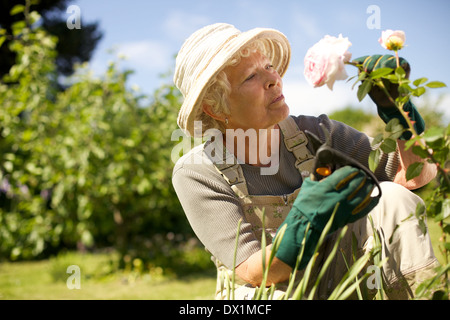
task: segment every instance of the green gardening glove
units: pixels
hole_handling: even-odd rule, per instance
[[[394,118],[398,119],[405,129],[408,127],[405,119],[392,102],[388,99],[386,94],[377,86],[373,86],[369,94],[371,98],[377,106],[377,110],[380,117],[385,123],[387,123]],[[396,58],[392,55],[373,55],[360,57],[352,61],[362,65],[363,71],[370,72],[382,68],[389,68],[396,69],[397,65]],[[425,128],[425,124],[423,119],[410,99],[403,107],[404,111],[406,111],[413,122],[417,133],[419,134],[423,132]],[[382,79],[383,83],[394,100],[398,97],[398,84],[394,84],[385,79]],[[407,80],[408,79],[411,71],[409,63],[404,58],[399,58],[400,65],[405,71]],[[405,131],[399,139],[409,140],[413,134],[409,131]]]
[[[337,203],[339,203],[329,234],[367,215],[378,204],[378,198],[371,198],[370,196],[375,185],[363,171],[348,165],[337,170],[321,181],[312,181],[309,177],[304,180],[299,193],[290,212],[281,227],[286,224],[286,230],[275,256],[293,268],[295,267],[307,226],[310,222],[310,226],[306,236],[304,253],[299,265],[299,270],[305,268],[313,254],[321,234],[335,209]]]

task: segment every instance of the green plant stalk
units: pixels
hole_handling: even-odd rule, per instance
[[[288,287],[285,294],[284,298],[286,301],[289,297],[292,291],[294,285],[299,264],[302,259],[304,252],[306,240],[306,236],[308,232],[310,227],[310,223],[308,223],[306,227],[305,234],[305,236],[302,241],[301,248],[300,252],[297,258],[296,264],[290,276]]]
[[[415,299],[423,299],[429,290],[432,290],[434,285],[439,285],[441,278],[446,275],[445,274],[449,272],[450,266],[446,265],[447,266],[442,266],[437,269],[437,274],[433,277],[424,281],[417,287]],[[448,292],[448,283],[445,283],[444,286],[446,290],[447,294]]]
[[[266,280],[267,279],[270,268],[276,253],[277,252],[280,245],[286,229],[288,225],[284,225],[280,230],[277,236],[273,239],[271,252],[269,257],[268,264],[269,266],[266,268],[264,276]],[[270,295],[273,296],[275,288],[275,285],[272,283],[270,290]]]
[[[333,291],[328,300],[345,300],[359,285],[367,276],[367,273],[362,277],[350,285],[350,283],[356,279],[358,275],[370,259],[370,254],[365,254],[359,259],[355,262],[342,278],[340,282]]]
[[[341,254],[348,271],[350,268],[350,267],[348,263],[343,250],[341,248]],[[357,286],[356,289],[359,300],[364,300],[361,290],[359,286]],[[352,255],[353,263],[357,262],[356,261],[356,254],[355,249],[352,244]],[[355,279],[355,281],[359,281],[358,276],[356,276]],[[354,234],[353,235],[354,237]]]
[[[322,267],[316,280],[315,284],[311,290],[310,294],[308,298],[309,300],[313,299],[315,292],[318,287],[318,285],[332,261],[336,255],[338,247],[342,239],[345,235],[349,227],[345,226],[342,230],[337,239],[334,245],[332,250],[326,260]]]
[[[262,235],[261,239],[262,261],[262,266],[263,278],[258,291],[257,289],[257,292],[255,300],[259,300],[262,299],[267,300],[267,295],[265,287],[267,282],[267,276],[266,269],[268,273],[268,267],[267,269],[266,266],[266,244],[265,223],[265,209],[264,207],[262,214]]]
[[[303,276],[295,291],[293,295],[293,300],[302,300],[307,288],[309,280],[311,276],[311,272],[317,258],[319,254],[317,251],[316,253],[314,253],[309,262],[306,268]]]
[[[397,67],[397,68],[400,67],[400,63],[399,59],[398,50],[394,50],[396,59]]]
[[[380,79],[376,79],[375,84],[379,87],[380,87],[387,96],[390,102],[395,105],[406,121],[408,125],[410,131],[412,132],[413,136],[418,136],[418,135],[411,121],[411,120],[407,114],[403,109],[404,104],[398,104],[389,93],[383,83]]]
[[[239,235],[240,231],[240,227],[242,222],[242,217],[240,220],[239,218],[236,236],[235,241],[235,247],[233,261],[233,266],[231,284],[231,299],[234,300],[235,300],[235,276],[236,260],[238,244]]]
[[[322,232],[315,249],[314,253],[309,262],[306,268],[303,276],[294,293],[293,298],[294,299],[298,300],[302,299],[306,291],[311,274],[312,269],[319,254],[319,249],[323,243],[328,233],[331,228],[334,218],[340,203],[338,202],[335,207],[333,212],[329,220],[325,226]]]
[[[368,215],[368,218],[370,222],[373,231],[373,235],[375,243],[374,245],[374,249],[377,248],[377,253],[376,251],[373,257],[373,258],[375,265],[379,265],[381,267],[382,263],[383,265],[384,263],[381,258],[381,240],[380,240],[378,232],[374,226],[373,220],[372,216]],[[377,296],[380,300],[384,300],[384,294],[383,281],[380,281],[381,288],[377,290]],[[386,260],[388,259],[387,257]]]
[[[271,251],[266,266],[266,241],[265,234],[266,236],[265,229],[265,211],[263,211],[262,232],[261,246],[262,252],[262,256],[263,278],[259,288],[256,291],[254,298],[256,301],[261,299],[266,300],[268,299],[267,293],[269,296],[273,296],[275,287],[273,283],[270,288],[266,289],[267,280],[269,271],[274,258],[285,232],[287,225],[284,225],[279,231],[276,237],[273,239]]]

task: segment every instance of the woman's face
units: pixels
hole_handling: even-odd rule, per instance
[[[259,52],[254,52],[248,57],[242,58],[240,63],[236,66],[226,68],[225,71],[231,86],[231,93],[229,98],[230,116],[228,116],[228,124],[227,128],[232,129],[271,129],[278,123],[288,117],[289,113],[289,108],[285,102],[282,92],[282,80],[278,73],[272,66],[270,60]]]

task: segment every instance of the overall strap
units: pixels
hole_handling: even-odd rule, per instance
[[[313,170],[314,166],[314,157],[311,153],[307,147],[308,140],[304,132],[300,130],[297,124],[293,118],[290,116],[278,124],[279,125],[284,137],[284,142],[288,150],[293,153],[296,158],[295,166],[299,171],[303,177],[308,177]]]
[[[215,167],[224,178],[231,187],[235,194],[242,198],[243,198],[249,194],[246,181],[243,172],[242,168],[235,156],[228,151],[224,146],[223,149],[223,161],[219,163],[214,163]]]
[[[296,159],[295,166],[299,171],[303,177],[309,176],[313,169],[314,165],[314,157],[307,148],[308,140],[305,134],[300,130],[295,121],[290,115],[289,117],[278,124],[279,125],[284,137],[284,142],[288,151],[292,152]],[[223,148],[223,161],[214,164],[216,168],[221,174],[234,191],[241,199],[249,195],[247,185],[242,168],[235,156],[229,152],[226,148]],[[215,141],[209,143],[216,143]]]

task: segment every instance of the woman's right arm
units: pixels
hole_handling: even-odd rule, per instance
[[[240,278],[254,286],[260,286],[262,282],[263,276],[263,269],[262,264],[263,258],[262,253],[264,251],[260,250],[253,254],[246,260],[236,267],[235,272]],[[292,268],[276,257],[274,257],[270,266],[267,279],[266,280],[266,286],[288,280],[292,271]],[[265,258],[266,262],[266,266],[268,266],[271,250],[272,245],[266,246]]]
[[[231,188],[214,166],[210,163],[189,162],[189,163],[178,161],[174,169],[172,183],[188,220],[197,237],[211,254],[227,267],[232,270],[234,257],[236,235],[239,222],[244,217],[239,200]],[[239,240],[236,261],[236,265],[241,264],[253,254],[261,249],[261,244],[255,236],[249,223],[242,221],[239,233]]]

